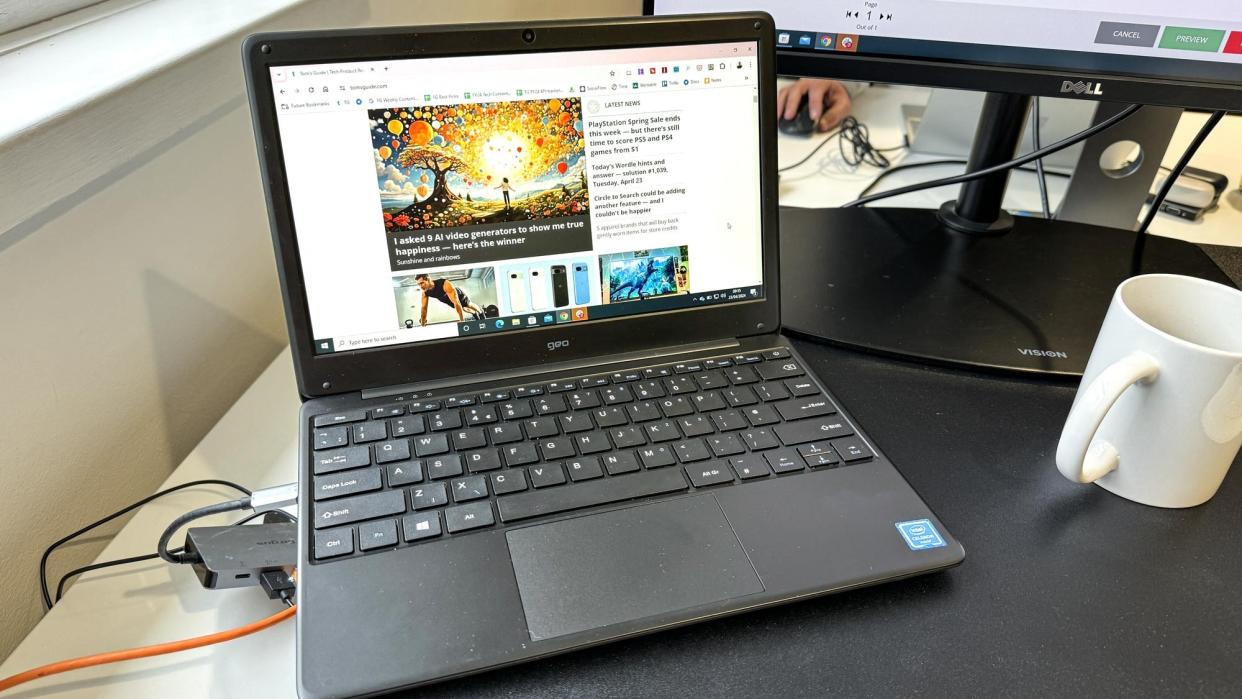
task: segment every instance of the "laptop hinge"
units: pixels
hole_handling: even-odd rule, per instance
[[[548,363],[518,369],[474,374],[425,382],[418,382],[363,390],[361,395],[364,399],[432,390],[477,383],[496,383],[538,374],[568,372],[637,359],[652,359],[701,351],[711,351],[739,347],[740,343],[735,339],[673,345],[631,352],[597,356],[586,359],[556,363]]]

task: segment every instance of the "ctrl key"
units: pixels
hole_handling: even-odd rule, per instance
[[[350,554],[354,552],[353,530],[351,527],[315,532],[315,558],[320,559],[326,559]]]

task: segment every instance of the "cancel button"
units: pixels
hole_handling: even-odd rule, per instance
[[[1154,47],[1161,26],[1153,25],[1102,21],[1099,25],[1095,39],[1095,44],[1106,44],[1145,47]]]

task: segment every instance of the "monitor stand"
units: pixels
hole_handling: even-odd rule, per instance
[[[964,184],[959,198],[936,211],[887,208],[780,209],[782,324],[791,333],[907,358],[979,368],[1069,376],[1081,376],[1116,285],[1136,273],[1166,272],[1194,276],[1234,285],[1197,245],[1151,235],[1136,255],[1136,237],[1132,231],[1065,221],[1009,216],[1000,206],[1008,173]],[[988,94],[967,169],[973,170],[1014,157],[1030,97]]]

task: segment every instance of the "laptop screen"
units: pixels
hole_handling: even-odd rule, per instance
[[[271,69],[280,140],[316,354],[519,331],[541,327],[755,300],[764,296],[761,252],[759,106],[757,43],[741,42],[601,50],[466,56],[282,66]]]

